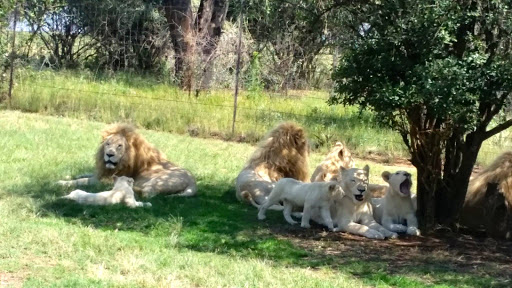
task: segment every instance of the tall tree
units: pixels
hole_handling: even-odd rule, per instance
[[[346,15],[346,11],[351,9],[355,10],[366,1],[312,0],[245,0],[245,7],[240,7],[237,1],[233,2],[233,8],[228,14],[233,18],[237,16],[240,9],[245,9],[247,16],[247,29],[256,43],[256,51],[269,53],[272,60],[271,64],[275,74],[282,76],[279,84],[270,79],[268,84],[278,86],[282,89],[293,88],[303,88],[310,83],[316,70],[315,59],[322,50],[334,43],[333,39],[340,38],[341,34],[345,33],[344,28],[341,24]]]
[[[169,27],[170,36],[175,54],[175,74],[182,87],[190,91],[192,87],[193,75],[194,39],[192,23],[193,24],[193,18],[191,2],[190,0],[163,0],[162,4]]]
[[[195,23],[197,33],[198,33],[200,41],[203,67],[202,68],[201,83],[199,88],[204,90],[209,88],[213,77],[213,65],[214,59],[213,57],[222,33],[223,24],[228,10],[229,4],[229,0],[201,0]]]
[[[180,81],[182,87],[188,90],[192,89],[194,76],[194,60],[196,47],[200,46],[201,59],[205,66],[203,68],[201,88],[208,88],[212,78],[212,57],[222,32],[222,28],[228,7],[228,0],[201,0],[199,6],[195,19],[190,0],[163,0],[162,3],[169,27],[170,34],[175,54],[175,72],[177,77]]]
[[[455,227],[465,196],[472,170],[483,142],[512,125],[512,120],[503,112],[509,101],[512,91],[512,5],[511,1],[453,0],[384,0],[373,2],[362,9],[351,19],[359,19],[354,23],[349,23],[354,29],[353,40],[345,48],[343,58],[334,76],[337,84],[336,95],[331,98],[331,103],[356,104],[375,111],[381,120],[397,130],[411,153],[411,161],[418,171],[417,188],[419,204],[418,216],[422,227],[428,230],[438,223]]]

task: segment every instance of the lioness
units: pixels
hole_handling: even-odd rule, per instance
[[[134,181],[133,178],[122,176],[113,176],[115,183],[112,190],[98,193],[90,193],[80,190],[74,190],[68,195],[61,197],[75,201],[81,204],[92,205],[110,205],[122,203],[131,208],[140,207],[152,207],[151,203],[145,202],[137,202],[134,195],[133,186]]]
[[[268,208],[282,201],[284,206],[283,215],[287,222],[293,225],[297,223],[291,217],[292,207],[304,207],[302,217],[301,227],[310,228],[309,220],[313,209],[319,209],[322,218],[326,226],[333,231],[333,224],[329,209],[334,198],[340,198],[344,196],[344,192],[336,182],[324,182],[304,183],[295,179],[289,178],[282,178],[277,182],[266,200],[259,208],[258,219],[262,220],[266,218],[265,213]]]
[[[336,142],[331,150],[320,164],[316,168],[311,177],[311,182],[319,182],[336,181],[341,182],[341,177],[340,168],[342,167],[346,169],[353,168],[355,167],[355,162],[351,155],[351,153],[346,146],[341,142]],[[368,184],[368,189],[372,194],[373,196],[378,195],[384,195],[388,185]]]
[[[405,171],[398,171],[392,174],[388,171],[384,171],[381,176],[389,185],[386,195],[382,198],[373,198],[371,201],[374,211],[374,219],[385,228],[394,232],[405,232],[410,235],[420,235],[417,218],[416,219],[414,204],[411,198],[411,192],[410,190],[412,185],[411,174]]]
[[[342,231],[375,239],[394,238],[398,237],[397,233],[389,231],[376,222],[373,217],[371,204],[369,203],[370,193],[368,193],[368,186],[369,166],[367,165],[362,169],[356,168],[346,169],[340,166],[341,174],[341,182],[338,182],[345,194],[343,198],[335,200],[331,207],[330,211],[336,227],[333,231]],[[319,214],[315,213],[311,218],[316,222],[325,225],[327,225]]]
[[[311,182],[316,182],[339,181],[339,167],[350,168],[355,167],[355,163],[352,157],[350,152],[345,145],[341,142],[336,142],[334,146],[325,158],[316,168],[311,177]]]
[[[197,190],[195,178],[189,171],[174,164],[167,160],[165,155],[144,139],[131,124],[115,124],[106,128],[102,134],[102,141],[96,154],[96,174],[92,176],[83,177],[79,179],[66,181],[66,180],[59,181],[58,184],[68,187],[72,186],[89,185],[97,183],[99,179],[107,178],[113,175],[132,177],[135,180],[134,185],[134,190],[140,193],[142,197],[152,197],[159,194],[182,196],[192,196],[196,194]]]

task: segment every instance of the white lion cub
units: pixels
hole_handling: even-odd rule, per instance
[[[131,208],[140,207],[152,207],[151,203],[147,202],[137,202],[134,195],[133,186],[134,181],[133,178],[122,176],[113,176],[115,182],[112,190],[98,193],[89,193],[78,189],[73,191],[68,195],[61,198],[73,200],[81,204],[92,205],[109,205],[122,203]]]
[[[344,193],[340,186],[335,182],[324,182],[304,183],[295,179],[289,178],[282,178],[277,182],[266,200],[259,208],[258,219],[262,220],[266,218],[265,213],[268,208],[282,201],[284,206],[283,215],[287,222],[293,225],[297,223],[291,217],[292,207],[304,207],[302,216],[301,227],[310,228],[309,220],[313,209],[319,209],[325,224],[330,230],[333,230],[333,222],[329,210],[334,198],[342,198]]]
[[[373,198],[371,201],[374,211],[374,216],[377,222],[387,229],[394,232],[405,232],[410,235],[420,235],[420,231],[418,228],[418,222],[415,213],[415,206],[411,197],[411,193],[410,189],[412,185],[411,174],[405,171],[398,171],[392,175],[389,171],[382,172],[382,178],[389,183],[389,187],[384,198]]]

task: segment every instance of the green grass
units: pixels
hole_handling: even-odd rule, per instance
[[[313,143],[323,147],[328,147],[337,140],[344,140],[357,154],[378,153],[383,154],[390,158],[405,156],[404,147],[398,135],[390,130],[377,125],[372,113],[360,113],[356,107],[329,106],[325,103],[328,97],[326,92],[304,91],[290,91],[287,98],[282,95],[247,92],[242,92],[238,100],[238,107],[235,136],[231,134],[233,111],[233,90],[216,90],[202,94],[197,98],[171,85],[164,80],[152,77],[125,73],[111,74],[96,74],[86,71],[35,71],[28,69],[22,69],[17,72],[16,84],[11,108],[28,112],[32,112],[105,122],[124,121],[133,122],[144,128],[181,134],[194,133],[202,137],[211,137],[253,143],[279,122],[293,120],[305,126]]]
[[[21,113],[14,111],[0,111],[0,176],[0,276],[8,275],[12,282],[29,287],[111,287],[305,287],[349,287],[372,286],[423,287],[427,286],[446,287],[485,287],[492,282],[497,287],[505,287],[485,273],[492,273],[488,266],[482,265],[483,276],[452,270],[442,257],[424,255],[425,260],[397,271],[389,269],[385,249],[365,261],[358,258],[370,252],[349,249],[345,254],[330,256],[317,247],[306,249],[280,234],[303,230],[286,224],[279,212],[269,212],[266,222],[257,221],[255,209],[236,200],[233,184],[235,177],[254,148],[249,145],[142,130],[142,134],[175,162],[191,170],[198,180],[199,196],[187,199],[158,197],[151,199],[153,207],[149,209],[130,209],[122,206],[98,207],[82,206],[58,199],[69,191],[53,184],[66,176],[90,172],[93,168],[93,155],[99,140],[99,132],[105,125],[101,123]],[[391,167],[371,163],[372,179],[378,180],[380,172]],[[108,188],[108,183],[86,188],[93,193]],[[324,156],[313,153],[311,163],[311,168]]]
[[[408,157],[405,147],[397,133],[378,125],[372,113],[368,112],[360,113],[356,107],[330,106],[326,105],[327,93],[319,91],[290,91],[287,98],[282,95],[242,91],[238,101],[238,109],[235,134],[231,133],[233,113],[233,92],[229,90],[216,90],[201,94],[198,99],[170,84],[168,79],[158,79],[153,76],[125,73],[108,74],[102,73],[93,73],[87,70],[79,71],[36,71],[29,69],[18,69],[16,77],[16,84],[11,104],[11,108],[27,112],[36,112],[41,114],[62,116],[104,122],[129,121],[147,129],[192,135],[207,138],[217,138],[252,143],[258,141],[265,133],[279,122],[287,120],[296,121],[305,127],[315,148],[324,153],[334,141],[342,140],[359,156],[379,155],[391,163],[397,158],[404,158]],[[506,131],[484,142],[478,160],[479,164],[487,165],[500,153],[512,147],[512,136]]]

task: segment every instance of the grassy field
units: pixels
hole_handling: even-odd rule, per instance
[[[372,157],[376,155],[383,161],[391,163],[397,159],[407,158],[408,154],[399,135],[389,129],[378,125],[372,113],[368,112],[360,113],[356,107],[329,106],[325,103],[328,97],[327,92],[315,91],[290,91],[287,97],[283,95],[242,91],[238,101],[238,109],[235,134],[231,133],[233,113],[233,92],[228,90],[216,90],[201,94],[198,98],[194,97],[170,84],[168,80],[147,76],[124,73],[111,74],[93,73],[89,71],[36,71],[29,69],[19,69],[17,73],[11,108],[29,112],[111,123],[118,121],[129,121],[147,129],[241,142],[255,143],[272,127],[283,120],[293,120],[305,126],[315,149],[323,153],[336,141],[344,141],[356,155],[363,157]],[[485,142],[478,160],[480,164],[488,165],[499,153],[512,148],[512,136],[506,131]]]
[[[344,140],[357,154],[379,153],[391,158],[405,156],[405,150],[400,138],[390,130],[379,126],[371,113],[360,113],[356,107],[329,106],[325,103],[328,97],[326,92],[304,91],[290,91],[288,97],[281,95],[244,92],[239,96],[235,135],[231,135],[233,112],[233,90],[216,90],[202,94],[197,98],[161,80],[152,77],[121,73],[110,75],[100,75],[85,71],[45,71],[35,72],[29,69],[18,70],[17,83],[12,102],[12,108],[24,111],[99,121],[108,123],[116,121],[130,121],[148,129],[183,134],[190,134],[208,138],[211,137],[253,143],[277,123],[286,120],[293,120],[305,126],[313,142],[318,146],[327,147],[337,140]]]
[[[286,224],[280,213],[269,212],[267,221],[257,221],[255,209],[236,201],[233,185],[234,178],[254,148],[249,145],[210,139],[202,139],[159,132],[142,130],[142,134],[175,162],[191,170],[198,180],[199,196],[187,199],[157,197],[152,199],[153,208],[132,210],[125,207],[84,207],[58,199],[69,191],[53,184],[66,176],[90,172],[93,168],[92,158],[99,139],[99,132],[105,125],[101,123],[9,111],[0,111],[0,249],[0,280],[13,286],[38,287],[262,287],[389,287],[508,287],[510,276],[495,264],[479,262],[477,269],[465,264],[461,270],[457,266],[462,256],[449,252],[426,252],[413,242],[406,245],[397,240],[379,242],[339,233],[329,233],[318,227],[307,231]],[[369,162],[374,183],[382,171],[395,168]],[[312,168],[323,156],[314,153],[310,163]],[[106,183],[87,189],[93,192],[108,188]],[[408,252],[398,252],[396,258],[389,258],[402,249],[413,249]],[[499,257],[494,255],[492,261],[499,263]],[[317,237],[338,237],[324,240]],[[359,166],[367,162],[357,160]],[[472,247],[469,252],[479,250]]]

